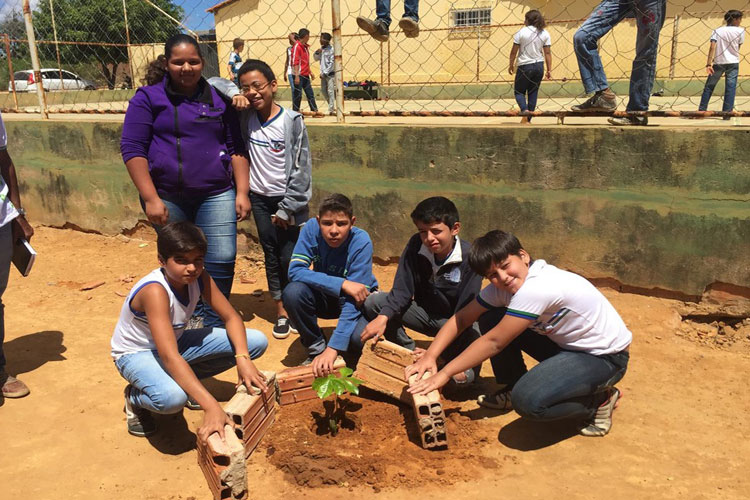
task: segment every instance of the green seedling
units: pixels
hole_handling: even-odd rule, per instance
[[[363,381],[352,376],[353,370],[347,367],[339,368],[339,375],[332,373],[324,377],[318,377],[312,382],[312,387],[316,392],[319,398],[323,400],[335,393],[334,403],[330,412],[327,411],[326,416],[332,435],[336,435],[338,431],[340,418],[339,411],[340,406],[339,397],[345,393],[349,393],[358,395],[359,391],[359,386]]]

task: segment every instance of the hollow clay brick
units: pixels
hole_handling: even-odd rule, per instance
[[[394,343],[387,341],[374,342],[368,341],[363,348],[362,354],[357,366],[356,376],[364,381],[364,386],[405,402],[411,405],[411,397],[406,391],[407,385],[404,375],[404,368],[413,363],[413,356],[412,352]]]
[[[215,500],[230,498],[240,500],[248,499],[248,493],[244,446],[234,433],[232,426],[225,425],[225,440],[221,439],[217,433],[210,434],[205,445],[198,438],[198,463],[203,472]]]
[[[311,365],[290,368],[282,371],[277,374],[276,378],[279,390],[283,393],[289,390],[299,389],[303,388],[310,387],[315,378]],[[335,371],[346,366],[345,362],[341,358],[337,358],[333,366]]]
[[[425,395],[412,395],[412,402],[420,431],[420,435],[423,447],[427,449],[438,448],[444,448],[448,446],[447,434],[445,427],[445,417],[439,392],[434,390]],[[413,374],[409,379],[410,385],[417,381],[417,375]],[[422,378],[429,376],[429,373],[425,373]]]

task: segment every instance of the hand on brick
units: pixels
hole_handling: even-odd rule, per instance
[[[442,388],[448,381],[451,378],[442,371],[421,380],[412,385],[407,389],[409,393],[414,394],[425,395],[435,390]]]
[[[417,376],[417,380],[421,380],[426,373],[433,374],[438,372],[436,358],[431,355],[429,351],[425,351],[416,362],[404,368],[406,381],[415,373]]]
[[[311,366],[315,377],[322,377],[334,372],[334,364],[338,355],[338,351],[330,347],[327,347],[322,353],[315,357],[310,366]]]
[[[372,338],[374,338],[376,343],[380,340],[385,332],[388,320],[387,316],[382,315],[378,315],[376,318],[369,322],[363,331],[361,335],[361,340],[363,343],[367,341]]]
[[[243,384],[248,389],[248,393],[253,394],[252,388],[253,386],[263,392],[267,389],[266,378],[255,366],[248,358],[241,357],[237,359],[238,382],[237,387]]]
[[[369,295],[370,293],[367,287],[363,284],[353,281],[345,280],[341,288],[344,293],[352,297],[358,305],[361,305]]]
[[[204,443],[206,443],[209,436],[215,432],[217,432],[222,440],[225,440],[224,431],[224,425],[233,425],[231,420],[216,400],[214,400],[213,404],[205,409],[203,424],[197,429],[197,434],[200,440]]]

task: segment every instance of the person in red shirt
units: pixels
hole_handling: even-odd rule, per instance
[[[292,51],[292,65],[294,81],[293,92],[293,110],[299,112],[302,98],[302,91],[304,90],[311,111],[317,112],[318,110],[313,91],[311,81],[314,77],[310,70],[310,59],[308,42],[310,37],[309,29],[303,28],[298,31],[298,39]]]

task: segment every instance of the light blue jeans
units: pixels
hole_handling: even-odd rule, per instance
[[[5,367],[6,361],[3,349],[4,336],[5,332],[4,323],[4,305],[2,301],[2,297],[7,286],[9,275],[13,250],[12,231],[12,222],[0,227],[0,371]]]
[[[592,93],[609,88],[598,49],[598,41],[623,19],[635,16],[637,27],[637,34],[635,52],[631,73],[629,99],[626,111],[647,111],[649,100],[655,77],[659,35],[665,19],[666,0],[603,0],[594,10],[574,35],[573,42],[582,80],[586,93]]]
[[[391,23],[391,17],[390,13],[391,7],[391,0],[376,0],[376,13],[377,19],[383,20],[389,27]],[[404,0],[404,17],[412,18],[415,22],[419,20],[418,12],[419,0]]]
[[[726,74],[725,83],[725,90],[722,111],[726,112],[730,112],[734,109],[734,105],[738,75],[739,63],[732,64],[713,64],[714,73],[708,77],[704,88],[699,107],[699,111],[706,111],[711,97],[716,86],[720,80],[722,75]]]
[[[169,211],[168,222],[189,221],[197,225],[204,233],[208,242],[208,247],[205,259],[205,269],[213,279],[224,296],[229,298],[233,282],[236,254],[237,223],[235,205],[236,195],[234,189],[229,189],[223,193],[202,198],[188,198],[178,195],[159,195]],[[200,302],[197,307],[195,314],[204,318],[204,327],[224,327],[223,322],[210,307]],[[159,233],[160,227],[155,225],[155,230]]]
[[[137,407],[144,408],[159,414],[171,414],[179,412],[186,404],[188,395],[167,372],[156,350],[149,350],[124,355],[115,361],[118,372],[134,387],[130,392],[130,403]],[[202,328],[193,330],[186,330],[177,342],[180,354],[189,364],[199,379],[206,378],[223,372],[236,365],[235,353],[225,329],[217,328]],[[255,360],[265,352],[268,342],[264,334],[257,330],[246,329],[250,357]]]

